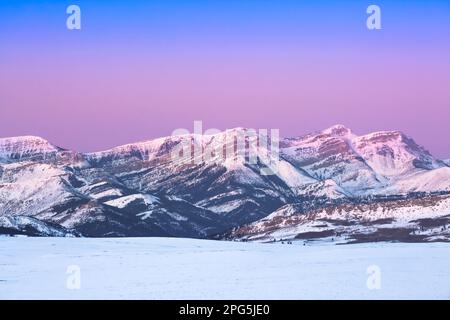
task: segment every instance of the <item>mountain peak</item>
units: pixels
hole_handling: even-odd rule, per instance
[[[26,135],[22,136],[10,137],[0,138],[0,144],[15,142],[20,143],[34,143],[32,142],[39,143],[45,143],[50,144],[48,141],[43,138],[38,136],[29,135]]]
[[[348,135],[352,133],[351,130],[344,125],[340,124],[339,124],[332,126],[322,131],[323,134],[333,135],[334,136],[344,136]]]
[[[40,137],[36,136],[19,136],[17,137],[0,138],[0,158],[13,159],[33,158],[35,156],[40,156],[45,154],[54,153],[63,150],[60,148],[55,146],[46,140]]]

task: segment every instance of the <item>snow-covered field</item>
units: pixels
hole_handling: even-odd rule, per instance
[[[209,241],[203,240],[156,238],[95,239],[83,238],[17,238],[0,237],[0,299],[235,299],[450,299],[450,244],[396,244],[386,243],[337,246],[333,245],[269,244]]]

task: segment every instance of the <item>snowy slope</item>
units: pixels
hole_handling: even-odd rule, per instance
[[[180,139],[178,138],[166,137],[168,138],[161,138],[153,140],[138,142],[116,147],[109,150],[91,153],[86,155],[91,162],[100,162],[104,163],[125,161],[131,158],[147,161],[152,160],[156,156],[170,150],[174,146],[179,143]]]
[[[420,146],[416,144],[413,140],[402,133],[397,131],[382,131],[355,138],[352,142],[356,150],[364,159],[369,166],[380,175],[387,177],[397,177],[409,172],[422,169],[429,170],[436,169],[442,167],[442,163],[432,157],[430,153]]]
[[[56,204],[68,201],[75,196],[67,185],[64,178],[69,176],[68,172],[57,166],[44,163],[26,161],[2,165],[2,173],[0,181],[0,215],[34,215]]]
[[[54,224],[46,223],[31,217],[18,216],[10,217],[0,216],[0,235],[18,235],[54,237],[72,237],[80,235],[73,230],[69,230],[58,225]]]
[[[334,238],[334,241],[349,242],[383,241],[407,241],[411,242],[434,241],[438,239],[442,241],[450,241],[450,195],[421,198],[410,198],[386,200],[377,202],[346,203],[333,205],[328,205],[321,208],[310,210],[303,204],[291,204],[281,208],[265,218],[248,225],[235,229],[228,237],[235,239],[259,240],[268,241],[284,239],[297,239]]]
[[[437,169],[423,172],[423,171],[406,176],[401,179],[394,182],[391,189],[386,191],[395,194],[413,192],[425,192],[446,191],[450,191],[450,167],[442,167]]]
[[[118,198],[105,202],[107,205],[119,208],[124,208],[131,204],[132,202],[140,200],[141,201],[146,205],[151,205],[156,203],[160,203],[160,200],[154,196],[141,194],[135,194],[131,195]]]

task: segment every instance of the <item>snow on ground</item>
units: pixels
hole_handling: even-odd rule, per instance
[[[132,202],[136,200],[141,200],[147,205],[149,205],[160,202],[159,199],[154,196],[150,195],[138,194],[135,194],[131,195],[118,198],[105,202],[105,204],[115,207],[120,208],[124,208]]]
[[[125,238],[121,239],[0,237],[0,299],[237,299],[450,299],[450,246],[446,244],[399,244],[383,243],[335,246],[329,245],[312,245],[303,246],[301,242],[290,245],[208,241],[204,240],[157,238]],[[371,289],[366,285],[377,276],[366,273],[368,269],[380,271],[380,289]],[[68,289],[66,282],[72,280],[78,266],[80,271],[80,289]]]

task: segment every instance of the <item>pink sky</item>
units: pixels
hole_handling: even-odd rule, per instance
[[[169,135],[177,128],[193,129],[193,120],[202,120],[205,128],[225,129],[234,127],[278,128],[283,137],[295,136],[322,129],[338,123],[346,125],[358,134],[381,130],[402,130],[439,157],[450,158],[450,29],[438,28],[443,41],[433,32],[420,32],[425,29],[432,30],[433,25],[407,27],[401,23],[389,34],[389,24],[379,33],[371,33],[357,20],[328,33],[325,26],[307,39],[306,34],[288,35],[296,19],[282,30],[274,29],[272,35],[257,33],[251,28],[230,31],[221,25],[206,35],[196,30],[195,36],[179,31],[153,40],[152,35],[142,32],[139,24],[125,30],[99,24],[93,35],[89,25],[78,34],[58,29],[56,22],[46,19],[48,25],[24,26],[20,29],[8,29],[0,38],[0,113],[1,119],[0,136],[39,135],[62,147],[84,151],[100,150],[122,144]],[[353,33],[350,37],[347,28]]]

